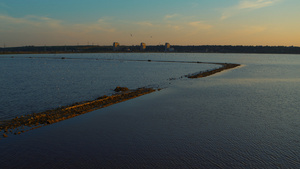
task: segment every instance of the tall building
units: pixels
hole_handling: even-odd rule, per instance
[[[169,43],[165,43],[165,51],[168,51],[170,48],[170,44]]]
[[[145,43],[141,43],[140,46],[140,50],[142,51],[146,49],[146,44]]]
[[[171,48],[171,47],[169,43],[165,43],[165,52],[173,52],[174,50],[174,48]]]
[[[119,50],[120,44],[118,42],[114,42],[113,45],[113,50],[115,51]]]
[[[169,51],[170,47],[170,44],[169,43],[165,43],[165,50],[166,52]]]

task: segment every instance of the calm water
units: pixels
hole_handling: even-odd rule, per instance
[[[68,105],[77,102],[91,100],[101,96],[113,93],[113,89],[118,86],[124,86],[133,89],[141,87],[158,87],[163,88],[168,86],[174,78],[180,78],[185,75],[218,67],[218,65],[200,64],[175,63],[147,62],[152,57],[147,55],[140,57],[136,57],[136,55],[104,54],[64,54],[62,55],[5,55],[0,57],[0,82],[1,86],[0,101],[2,104],[0,107],[0,120],[3,120],[30,113],[42,111]],[[159,55],[158,59],[164,57]],[[133,59],[140,60],[142,61],[136,61]]]
[[[175,80],[170,84],[166,83],[166,89],[135,99],[92,112],[66,121],[35,130],[22,135],[0,140],[0,163],[7,168],[136,168],[299,168],[300,162],[300,55],[257,55],[235,54],[141,54],[127,55],[106,55],[107,59],[130,59],[135,60],[144,57],[153,60],[175,60],[242,63],[242,67],[202,79],[189,79],[183,78]]]

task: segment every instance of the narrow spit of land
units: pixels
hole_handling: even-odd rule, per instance
[[[71,105],[58,108],[57,109],[49,110],[43,112],[26,115],[2,122],[0,125],[0,133],[3,129],[3,137],[7,137],[10,134],[15,134],[15,135],[47,125],[51,124],[71,118],[83,114],[102,108],[118,103],[131,99],[147,94],[156,91],[151,88],[139,88],[134,90],[130,90],[125,87],[117,87],[115,90],[116,94],[109,96],[104,95],[92,101],[88,101],[77,103]]]
[[[17,135],[37,128],[65,120],[83,114],[112,105],[118,103],[135,98],[140,96],[154,92],[156,90],[152,88],[139,88],[134,90],[130,90],[125,87],[116,87],[115,91],[116,93],[110,96],[105,95],[98,98],[96,100],[77,103],[71,105],[58,108],[57,109],[49,110],[43,112],[26,115],[20,117],[16,117],[10,120],[0,122],[0,132],[4,138],[11,134]],[[240,66],[240,64],[222,63],[193,62],[183,62],[186,63],[194,63],[211,64],[215,64],[222,65],[222,67],[211,70],[206,71],[197,73],[192,75],[187,75],[184,77],[193,78],[201,78],[209,76],[225,70],[231,69]],[[174,62],[172,61],[158,61],[161,62]]]
[[[225,70],[232,69],[237,67],[241,65],[240,64],[224,63],[213,63],[216,64],[222,65],[222,67],[216,69],[210,70],[204,72],[196,73],[198,74],[188,76],[188,78],[201,78],[209,76],[215,74],[219,72],[221,72]]]

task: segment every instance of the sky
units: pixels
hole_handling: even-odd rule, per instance
[[[111,45],[115,42],[119,42],[122,45],[139,45],[142,41],[148,45],[160,45],[167,42],[173,45],[233,45],[294,46],[300,46],[300,24],[299,20],[300,14],[300,0],[294,0],[182,0],[178,1],[170,0],[112,0],[114,1],[103,0],[0,0],[0,47],[29,46],[74,45]]]

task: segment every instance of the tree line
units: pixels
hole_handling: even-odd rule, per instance
[[[120,46],[119,51],[114,51],[112,46],[104,46],[89,45],[85,46],[34,46],[12,47],[0,48],[0,52],[3,54],[18,53],[73,53],[98,53],[121,52],[165,52],[165,45],[147,46],[145,50],[141,50],[140,45],[134,46]],[[300,54],[300,47],[288,46],[233,46],[229,45],[225,46],[217,45],[188,46],[173,45],[174,51],[172,52],[185,53],[263,53],[286,54]]]

